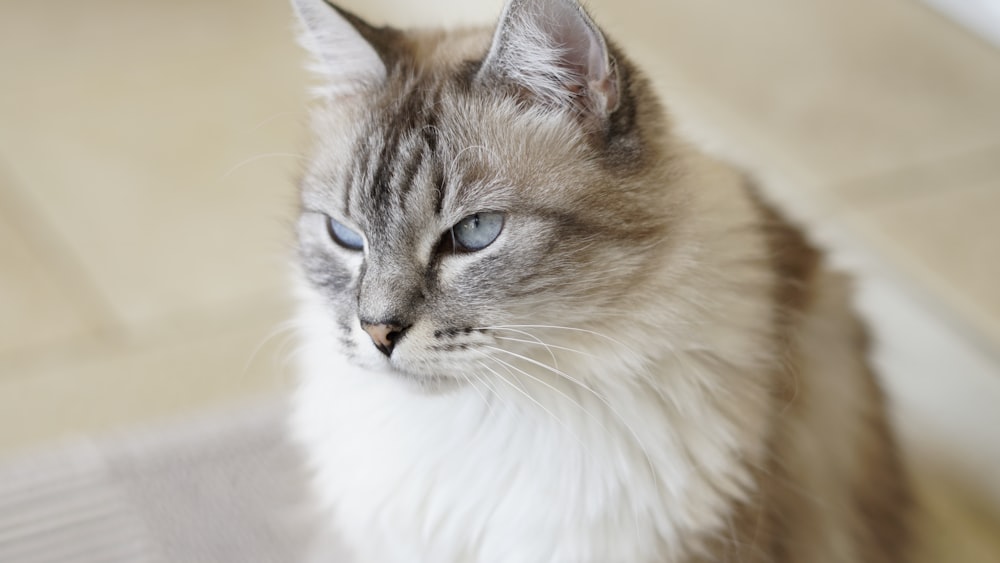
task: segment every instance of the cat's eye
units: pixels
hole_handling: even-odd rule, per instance
[[[334,242],[343,247],[350,250],[359,251],[363,249],[364,243],[362,236],[358,233],[329,217],[327,217],[327,230],[329,235]]]
[[[446,243],[450,242],[454,250],[466,252],[472,252],[484,249],[495,241],[501,232],[504,225],[505,217],[503,213],[497,212],[481,212],[466,217],[459,222],[445,235]]]

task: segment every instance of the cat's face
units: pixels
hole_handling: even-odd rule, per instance
[[[649,157],[635,123],[634,101],[611,68],[603,40],[588,19],[561,26],[560,34],[577,33],[586,60],[552,63],[584,74],[583,87],[601,89],[587,98],[562,75],[558,86],[577,89],[575,96],[560,102],[509,75],[511,41],[524,42],[504,26],[524,25],[525,17],[509,10],[487,52],[488,34],[451,37],[443,35],[401,36],[398,32],[373,30],[357,20],[350,20],[362,48],[382,45],[382,51],[368,54],[366,76],[333,79],[358,81],[353,91],[341,92],[316,114],[317,151],[302,181],[303,212],[299,224],[300,255],[308,283],[331,320],[330,345],[363,366],[396,371],[422,383],[459,383],[471,373],[485,374],[520,356],[544,358],[547,351],[537,338],[543,332],[547,345],[642,306],[631,299],[630,288],[652,267],[650,250],[664,240],[669,222],[659,212],[661,195],[648,193],[640,176]],[[556,14],[563,18],[587,18],[573,3],[556,0],[574,9]],[[325,8],[303,0],[307,10]],[[421,60],[415,50],[432,53]]]

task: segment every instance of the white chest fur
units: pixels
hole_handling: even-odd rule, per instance
[[[324,505],[333,509],[333,524],[366,562],[501,563],[659,561],[681,555],[689,537],[723,528],[727,504],[743,493],[748,477],[735,458],[745,455],[756,431],[754,420],[733,420],[721,414],[726,410],[700,388],[685,388],[682,377],[672,382],[670,404],[652,390],[637,386],[602,388],[598,394],[526,385],[492,387],[493,396],[471,387],[440,395],[418,393],[391,374],[369,372],[345,363],[318,342],[307,343],[302,354],[302,382],[296,396],[292,432],[305,449],[315,475],[315,489]],[[625,369],[590,360],[590,369]]]

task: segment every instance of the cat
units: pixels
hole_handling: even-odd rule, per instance
[[[508,0],[495,30],[404,30],[374,26],[324,0],[292,0],[319,84],[312,116],[315,147],[300,181],[301,213],[297,221],[301,349],[290,431],[308,459],[328,532],[345,538],[359,562],[495,563],[902,562],[911,558],[914,501],[886,416],[883,395],[867,363],[867,333],[849,307],[849,280],[825,267],[821,253],[764,199],[746,174],[699,151],[679,135],[647,80],[575,0]]]

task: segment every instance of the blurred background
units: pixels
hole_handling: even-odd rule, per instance
[[[293,383],[287,357],[295,345],[283,324],[292,311],[287,289],[296,178],[308,140],[304,124],[307,78],[285,0],[65,1],[0,2],[0,461],[31,475],[40,457],[85,443],[107,444],[123,436],[271,401]],[[859,305],[876,329],[879,367],[885,375],[907,451],[934,483],[930,503],[964,500],[949,516],[988,531],[1000,506],[1000,12],[996,0],[657,0],[594,0],[587,2],[599,23],[650,73],[681,126],[708,148],[743,163],[767,181],[771,195],[830,248],[837,264],[860,274]],[[494,22],[502,0],[349,0],[340,4],[375,22],[406,26]],[[0,529],[6,507],[0,490]]]

